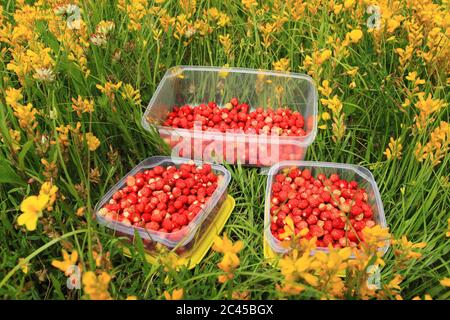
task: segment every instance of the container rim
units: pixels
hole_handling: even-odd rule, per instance
[[[231,73],[260,74],[273,76],[299,79],[306,80],[311,86],[313,90],[313,95],[312,116],[314,119],[311,130],[306,136],[288,138],[286,137],[280,139],[281,142],[286,141],[292,142],[303,147],[311,144],[315,139],[317,132],[318,96],[317,88],[314,79],[307,74],[299,73],[278,71],[259,69],[237,67],[233,68],[229,67],[209,66],[197,66],[177,65],[167,69],[150,100],[144,113],[141,119],[141,124],[145,130],[150,131],[151,129],[147,119],[146,119],[158,95],[162,89],[164,82],[169,78],[177,76],[185,71],[213,71],[217,72],[224,71]],[[158,130],[162,130],[179,132],[181,136],[182,136],[188,133],[192,134],[190,129],[185,129],[166,127],[168,126],[155,125]],[[247,136],[250,134],[230,133],[230,135],[234,137],[243,135]]]
[[[371,184],[374,194],[376,205],[379,210],[379,217],[380,221],[379,225],[384,228],[387,228],[387,223],[384,208],[379,191],[379,189],[371,171],[364,167],[359,165],[341,163],[325,162],[313,161],[289,160],[287,161],[282,161],[271,166],[267,175],[268,175],[266,187],[265,212],[265,218],[264,229],[265,237],[272,250],[283,254],[289,251],[289,249],[281,248],[274,248],[274,244],[280,247],[281,241],[275,238],[270,231],[270,197],[271,193],[273,176],[278,173],[281,168],[286,166],[307,167],[333,168],[349,170],[354,172]],[[379,248],[383,255],[386,253],[390,246],[389,241],[386,239],[384,248]],[[322,251],[327,252],[328,248],[318,248],[314,251]]]
[[[97,203],[94,209],[97,221],[102,225],[114,230],[133,236],[136,232],[144,239],[161,243],[169,247],[173,248],[180,245],[184,245],[190,242],[200,225],[216,205],[220,198],[226,190],[231,179],[231,174],[224,166],[206,161],[195,160],[186,158],[166,156],[153,156],[143,160],[131,170],[124,175]],[[128,226],[118,221],[111,221],[99,215],[99,209],[110,200],[113,193],[121,188],[129,175],[135,174],[147,168],[151,168],[162,164],[165,162],[172,162],[177,165],[192,161],[197,165],[210,164],[213,170],[219,171],[223,174],[224,178],[223,182],[219,185],[206,203],[204,208],[199,212],[195,218],[191,221],[182,229],[173,233],[167,233],[149,230],[141,227]],[[183,232],[188,228],[188,234],[178,241],[172,241],[167,238],[168,234],[175,237]],[[151,159],[156,161],[150,165],[144,164]]]

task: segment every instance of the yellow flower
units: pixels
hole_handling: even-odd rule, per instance
[[[414,243],[408,240],[406,236],[405,235],[399,240],[393,240],[392,242],[395,246],[394,253],[397,257],[401,257],[405,259],[416,259],[421,258],[422,254],[413,250],[416,249],[422,249],[428,245],[424,242]]]
[[[422,162],[423,160],[428,159],[430,160],[433,166],[435,166],[441,163],[441,159],[448,153],[450,146],[450,124],[444,121],[441,121],[440,126],[433,131],[430,138],[429,142],[424,146],[419,142],[416,147],[415,155],[418,161]]]
[[[258,2],[255,0],[242,0],[242,4],[244,5],[246,9],[251,10],[253,8],[258,6]]]
[[[63,249],[62,248],[62,252],[63,260],[59,261],[60,260],[53,260],[51,264],[51,265],[65,273],[66,276],[70,276],[72,274],[73,270],[71,270],[71,266],[76,265],[76,264],[78,260],[78,252],[75,250],[69,255],[67,251]]]
[[[93,271],[88,271],[83,274],[82,281],[84,289],[84,292],[88,295],[91,300],[111,300],[111,297],[108,291],[108,288],[111,277],[108,273],[102,272],[98,277]]]
[[[359,29],[355,29],[348,33],[347,35],[349,39],[352,43],[356,43],[360,41],[363,35],[362,31]]]
[[[232,295],[232,299],[237,300],[249,300],[250,298],[250,292],[248,291],[239,292],[237,291],[233,291]]]
[[[294,235],[294,230],[295,228],[294,223],[291,217],[289,216],[287,216],[285,220],[284,231],[281,235],[280,233],[280,237],[282,240],[290,237]]]
[[[49,200],[49,196],[45,194],[41,194],[38,196],[30,196],[24,199],[20,205],[20,209],[23,213],[17,218],[18,225],[25,225],[28,231],[33,231],[36,229],[38,218],[42,216],[42,212],[46,207]]]
[[[23,98],[22,91],[22,89],[9,88],[7,89],[6,90],[6,95],[5,100],[6,98],[6,104],[12,107],[16,107]]]
[[[134,89],[132,85],[130,84],[126,84],[122,87],[123,91],[122,94],[121,94],[124,99],[129,101],[136,105],[140,105],[141,103],[141,97],[140,92],[138,89]]]
[[[450,237],[450,219],[448,219],[448,230],[446,234],[447,237]]]
[[[222,270],[226,272],[231,272],[237,268],[239,266],[240,262],[239,258],[236,253],[226,252],[228,253],[224,253],[224,255],[220,263],[218,263],[218,267]]]
[[[441,280],[440,283],[442,286],[450,287],[450,278],[445,278]]]
[[[179,300],[183,299],[184,294],[184,290],[182,288],[180,289],[174,289],[171,295],[168,291],[164,291],[164,295],[166,300]]]
[[[386,156],[388,160],[397,159],[401,159],[402,155],[402,149],[401,138],[400,138],[396,140],[392,137],[390,137],[390,141],[388,145],[388,147],[384,153]]]
[[[329,113],[327,112],[323,112],[321,116],[324,121],[327,121],[331,119],[331,117]]]
[[[115,84],[110,82],[106,82],[104,86],[97,84],[96,87],[98,89],[107,96],[110,101],[114,101],[115,96],[115,92],[119,90],[119,89],[122,85],[122,83],[120,80],[119,82]]]
[[[289,64],[290,66],[290,60],[286,58],[283,58],[277,61],[272,63],[273,66],[276,71],[289,71],[290,69]]]
[[[212,249],[215,251],[222,253],[238,253],[242,250],[243,246],[243,242],[239,240],[240,241],[237,241],[233,244],[231,240],[228,238],[226,233],[225,233],[222,238],[216,236]]]
[[[349,9],[349,8],[353,7],[353,6],[355,2],[355,0],[345,0],[344,3],[344,7],[345,9]]]
[[[92,100],[84,99],[80,96],[78,96],[77,99],[72,98],[72,109],[76,112],[79,117],[83,113],[92,113],[94,110],[94,101]]]
[[[319,92],[326,97],[328,97],[330,96],[332,92],[332,89],[333,88],[329,87],[329,81],[327,80],[323,80],[322,82],[322,86],[319,86]]]
[[[417,296],[412,299],[413,300],[433,300],[431,296],[429,294],[425,294],[424,299],[421,299],[420,296]]]
[[[90,133],[86,133],[85,137],[87,145],[88,145],[90,151],[94,151],[100,146],[100,142],[99,140],[94,134]]]
[[[56,194],[58,191],[59,190],[57,186],[52,184],[52,183],[48,181],[41,185],[41,186],[39,194],[41,195],[42,194],[47,195],[49,198],[47,205],[47,211],[51,211],[53,209],[53,205],[56,200]]]
[[[213,250],[224,254],[222,261],[218,263],[218,267],[222,270],[228,274],[219,276],[219,281],[224,282],[228,280],[233,278],[232,272],[239,266],[240,262],[239,257],[236,255],[242,250],[243,246],[242,241],[238,241],[233,244],[231,240],[227,237],[226,232],[223,237],[224,238],[216,237],[212,248]]]
[[[128,297],[124,300],[137,300],[139,299],[135,296],[126,296]]]
[[[19,264],[21,269],[24,274],[28,274],[29,270],[29,262],[25,262],[25,259],[23,258],[19,258]]]
[[[352,76],[350,77],[354,77],[358,71],[360,69],[357,67],[355,67],[351,69],[347,71],[346,70],[346,74]]]
[[[223,47],[224,51],[227,56],[229,56],[231,53],[232,42],[229,34],[225,34],[227,35],[219,35],[219,41]]]

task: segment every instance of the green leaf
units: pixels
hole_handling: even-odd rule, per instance
[[[7,183],[19,185],[23,186],[26,185],[26,184],[18,174],[13,169],[8,161],[4,159],[0,159],[0,183]]]
[[[26,142],[22,148],[22,149],[19,154],[18,159],[19,165],[19,169],[22,171],[26,170],[25,169],[24,158],[25,160],[26,155],[30,149],[33,145],[33,141],[31,140],[27,142]]]

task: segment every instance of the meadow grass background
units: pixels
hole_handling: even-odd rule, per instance
[[[236,199],[236,207],[223,230],[235,240],[240,239],[246,244],[240,255],[241,265],[236,273],[233,288],[217,283],[219,255],[211,250],[195,269],[172,273],[173,281],[167,284],[163,268],[146,263],[141,249],[132,246],[132,259],[124,257],[118,246],[118,240],[91,218],[93,208],[102,195],[121,177],[146,157],[163,153],[157,136],[144,130],[140,123],[143,112],[165,70],[176,65],[222,65],[272,70],[276,61],[286,57],[290,71],[301,72],[306,56],[324,49],[334,50],[328,36],[344,39],[348,32],[358,27],[364,32],[359,43],[348,45],[348,57],[331,57],[319,67],[320,72],[314,78],[318,84],[327,79],[342,103],[346,129],[342,139],[335,141],[330,121],[320,120],[319,125],[327,124],[327,128],[319,131],[306,156],[310,160],[360,164],[370,169],[378,183],[391,233],[396,237],[407,235],[412,242],[427,242],[421,257],[400,271],[393,268],[393,252],[388,252],[382,274],[382,282],[399,272],[405,278],[401,284],[403,298],[410,298],[427,293],[436,298],[447,299],[450,293],[438,283],[450,274],[448,229],[449,209],[448,151],[444,153],[440,164],[433,166],[430,161],[419,162],[415,156],[417,143],[427,144],[433,130],[450,117],[447,106],[434,113],[425,130],[419,134],[414,128],[416,111],[412,105],[402,112],[400,106],[404,103],[410,83],[404,78],[414,70],[425,81],[420,90],[447,101],[449,97],[446,75],[448,65],[423,63],[416,56],[401,66],[396,49],[408,45],[408,34],[400,27],[391,33],[385,32],[377,40],[367,29],[366,3],[356,1],[352,8],[335,13],[329,1],[305,1],[308,5],[297,21],[290,18],[273,34],[270,46],[265,47],[261,25],[279,20],[281,9],[274,9],[274,1],[265,1],[251,10],[239,1],[199,1],[189,8],[177,1],[126,1],[165,9],[170,18],[190,13],[189,22],[204,19],[204,10],[215,6],[230,17],[230,24],[222,28],[211,22],[212,31],[203,36],[198,30],[189,40],[186,35],[177,40],[174,24],[165,33],[156,12],[148,11],[136,20],[141,29],[132,31],[130,23],[141,7],[135,6],[128,13],[119,9],[117,1],[73,1],[81,8],[86,30],[74,43],[82,46],[89,76],[82,70],[80,56],[74,60],[69,57],[72,50],[52,33],[45,18],[35,20],[31,28],[24,19],[33,20],[31,14],[26,18],[12,15],[34,1],[3,1],[0,73],[0,131],[2,135],[0,152],[0,297],[19,299],[76,299],[82,296],[83,290],[67,290],[65,274],[51,266],[51,260],[60,259],[62,247],[77,249],[84,269],[96,269],[92,251],[108,253],[110,258],[98,267],[114,275],[109,289],[113,298],[122,299],[131,294],[144,299],[160,299],[164,291],[182,287],[186,298],[231,298],[231,291],[249,291],[252,299],[281,297],[275,286],[282,278],[278,271],[265,263],[262,250],[265,178],[256,167],[228,166],[233,176],[228,192]],[[55,163],[53,181],[60,189],[53,211],[44,213],[36,231],[27,231],[16,223],[21,201],[28,195],[37,194],[48,172],[40,159]],[[14,54],[24,48],[40,53],[34,43],[39,43],[51,50],[55,79],[51,83],[33,79],[33,66],[22,79],[6,65],[19,59]],[[31,103],[38,111],[35,129],[20,128],[17,118],[4,99],[8,87],[23,88],[24,103]],[[69,145],[51,144],[61,134],[55,129],[62,125],[75,124],[81,122],[81,132],[91,132],[102,142],[97,150],[92,151],[69,135]],[[116,91],[114,103],[96,88],[96,84],[104,85],[107,81],[131,85],[141,93],[141,104],[121,96],[123,88]],[[87,40],[101,20],[113,21],[115,26],[102,46],[83,46],[81,40]],[[72,109],[72,98],[79,96],[93,99],[95,112],[78,116]],[[403,148],[401,159],[387,159],[385,153],[390,137],[401,138]],[[13,32],[19,39],[15,44],[5,40],[14,37],[5,28],[8,22],[13,26],[23,24],[32,35],[29,42],[19,37],[19,29]],[[20,149],[14,149],[10,129],[21,131]],[[43,11],[58,5],[57,1],[42,1],[34,10]],[[407,21],[416,13],[402,2],[401,12]],[[29,262],[27,275],[18,266],[19,257]],[[221,42],[228,33],[231,44],[228,50]],[[354,78],[345,73],[353,67],[359,68]],[[83,217],[75,214],[80,207],[87,208]],[[319,103],[319,113],[329,110]],[[267,5],[266,13],[256,11]],[[90,173],[97,168],[99,177]],[[352,80],[357,85],[350,89]]]

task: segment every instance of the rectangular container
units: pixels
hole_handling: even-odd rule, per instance
[[[160,135],[169,145],[172,149],[172,155],[213,162],[234,164],[238,163],[257,166],[269,166],[283,160],[300,160],[304,159],[307,148],[315,139],[317,127],[317,108],[318,100],[317,91],[312,79],[307,75],[295,73],[267,71],[239,68],[180,66],[170,69],[166,72],[155,92],[142,118],[142,126],[149,131],[151,125],[155,125]],[[288,137],[239,133],[227,133],[175,128],[161,125],[174,106],[195,105],[214,101],[218,106],[222,107],[234,97],[250,105],[253,110],[259,107],[276,109],[282,107],[288,107],[295,111],[299,111],[305,119],[305,136]]]
[[[371,172],[364,167],[356,165],[326,162],[306,161],[283,161],[271,167],[268,173],[265,201],[264,232],[264,236],[271,249],[276,253],[283,254],[289,250],[282,246],[280,241],[273,236],[270,229],[270,213],[272,184],[275,177],[279,172],[286,168],[293,167],[297,167],[302,170],[307,169],[311,170],[312,177],[316,177],[318,173],[323,173],[327,176],[333,173],[337,173],[342,178],[349,180],[353,180],[357,182],[360,188],[364,188],[368,195],[368,203],[372,208],[374,221],[382,227],[387,229],[387,224],[380,194],[375,180]],[[382,250],[383,256],[389,248],[389,241],[388,240]],[[318,251],[323,251],[327,252],[329,248],[317,248]]]
[[[176,166],[193,160],[180,158],[159,156],[146,158],[128,173],[113,187],[105,194],[97,204],[95,208],[96,218],[100,224],[105,226],[113,230],[119,235],[126,236],[133,240],[137,230],[147,249],[152,250],[156,243],[160,243],[170,248],[175,248],[179,253],[186,249],[190,248],[195,242],[196,238],[205,230],[218,212],[227,198],[227,187],[231,179],[229,171],[220,165],[212,164],[212,170],[215,174],[223,176],[223,178],[201,212],[184,228],[176,232],[170,233],[165,233],[154,231],[139,227],[129,226],[117,221],[107,219],[99,214],[99,210],[112,198],[113,194],[125,186],[126,182],[126,178],[130,175],[134,175],[139,172],[159,165],[165,167],[172,165]],[[203,164],[202,161],[194,161],[197,166]]]

